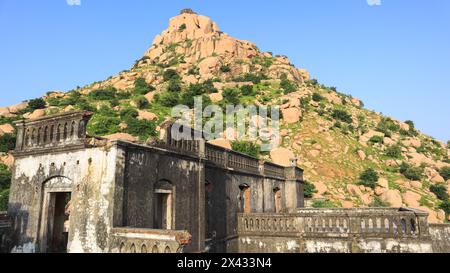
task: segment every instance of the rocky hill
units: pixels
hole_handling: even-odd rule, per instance
[[[412,121],[401,122],[366,109],[360,100],[339,92],[335,88],[324,86],[310,76],[306,70],[294,67],[286,56],[275,56],[269,52],[261,52],[255,44],[234,38],[221,31],[211,19],[185,9],[179,15],[171,19],[168,28],[155,38],[151,46],[132,68],[102,81],[67,92],[49,92],[43,97],[0,109],[0,161],[7,166],[11,166],[14,159],[8,151],[13,149],[15,129],[11,122],[21,119],[31,119],[63,111],[82,109],[96,112],[87,129],[91,135],[145,142],[157,137],[161,124],[167,121],[172,107],[180,103],[192,105],[193,96],[203,96],[206,102],[222,105],[229,103],[281,105],[282,113],[281,147],[268,153],[258,153],[258,143],[235,142],[231,139],[221,139],[213,143],[255,155],[260,156],[279,164],[287,164],[291,158],[298,157],[299,166],[305,169],[308,197],[312,197],[311,205],[317,207],[329,207],[407,206],[430,212],[430,222],[443,222],[449,219],[450,207],[449,199],[450,187],[450,151],[449,146],[419,132]],[[0,206],[6,202],[9,172],[5,165],[0,166]]]

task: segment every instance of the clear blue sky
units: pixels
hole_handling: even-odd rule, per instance
[[[365,0],[314,0],[242,1],[181,0],[175,1],[121,0],[81,0],[81,5],[69,6],[65,0],[0,0],[0,106],[8,105],[39,96],[50,90],[67,90],[103,79],[131,66],[151,44],[153,37],[166,28],[170,17],[177,15],[182,8],[190,7],[199,13],[212,17],[222,30],[236,37],[254,42],[263,50],[286,55],[298,66],[308,69],[314,77],[324,84],[337,87],[339,91],[361,98],[367,107],[402,120],[412,119],[422,131],[444,141],[450,139],[450,0],[381,0],[380,6],[369,6]]]

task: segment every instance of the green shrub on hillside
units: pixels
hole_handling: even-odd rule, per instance
[[[393,158],[398,159],[402,157],[402,150],[400,145],[391,145],[393,146],[389,146],[386,150],[386,156]]]
[[[171,69],[166,69],[168,70],[164,71],[163,76],[163,80],[166,82],[170,80],[176,80],[180,79],[180,77],[179,75],[175,70]]]
[[[155,102],[165,107],[173,107],[177,106],[180,102],[180,98],[178,93],[175,93],[166,92],[159,94],[155,94],[154,99]]]
[[[146,80],[145,79],[140,77],[136,79],[134,84],[135,88],[134,89],[135,93],[142,95],[144,95],[150,92],[156,90],[154,89],[156,88],[151,85],[147,84]]]
[[[280,86],[283,90],[285,95],[296,91],[297,89],[297,87],[295,83],[287,79],[287,77],[283,77],[281,81]]]
[[[84,100],[80,100],[76,105],[75,103],[75,108],[80,109],[78,110],[83,110],[93,112],[97,111],[96,110],[96,108],[88,102],[86,101],[88,100],[82,99]]]
[[[156,130],[156,126],[155,122],[146,120],[141,120],[133,118],[130,118],[126,120],[127,127],[125,130],[125,132],[135,136],[138,136],[140,140],[146,141],[150,136],[155,136],[157,135]]]
[[[220,71],[223,73],[227,73],[231,72],[231,68],[229,66],[225,65],[220,67]]]
[[[442,168],[441,168],[439,172],[440,174],[446,181],[450,179],[450,167],[444,167]]]
[[[409,125],[409,130],[406,130],[402,129],[398,132],[403,136],[408,136],[413,137],[418,135],[419,134],[417,130],[415,129],[415,125],[413,121],[409,120],[404,122]]]
[[[368,206],[378,208],[386,207],[390,207],[390,204],[387,202],[383,202],[380,197],[376,196],[375,196],[372,203]]]
[[[261,146],[252,142],[244,141],[236,141],[232,143],[232,149],[237,152],[239,152],[256,158],[260,158],[259,157],[261,150]]]
[[[182,24],[182,26],[181,24],[178,30],[179,32],[183,32],[187,27],[186,24]]]
[[[384,140],[384,138],[380,136],[374,136],[370,138],[369,141],[370,143],[377,144],[382,144]]]
[[[239,95],[240,95],[238,90],[233,88],[228,88],[222,91],[224,92],[222,93],[224,100],[225,103],[234,105],[238,105],[239,103]]]
[[[29,101],[28,104],[27,111],[33,111],[37,109],[45,109],[46,105],[46,102],[41,98],[37,98]]]
[[[446,200],[442,202],[439,206],[439,208],[443,210],[446,214],[447,216],[450,215],[450,200]]]
[[[138,117],[138,111],[136,109],[129,107],[131,108],[126,108],[121,110],[119,114],[122,120],[126,120],[132,118],[130,119],[134,119]]]
[[[371,168],[367,168],[362,174],[361,172],[360,178],[359,185],[364,185],[362,186],[368,187],[374,189],[376,188],[379,177],[378,173],[374,170]]]
[[[332,201],[328,200],[313,200],[312,205],[313,208],[334,208],[335,206],[335,205]]]
[[[6,165],[2,164],[0,164],[0,190],[2,190],[10,187],[11,179],[11,172]]]
[[[253,86],[249,85],[244,85],[240,87],[240,88],[242,95],[247,96],[255,95],[254,94]]]
[[[377,131],[385,133],[385,135],[391,135],[393,131],[394,132],[398,132],[400,130],[400,126],[394,122],[391,118],[382,118],[377,127]]]
[[[317,190],[314,184],[310,182],[305,180],[304,183],[304,197],[307,198],[312,198],[317,191]]]
[[[318,93],[313,93],[312,98],[313,101],[318,102],[323,101],[324,99],[324,97]]]
[[[423,168],[419,167],[414,167],[404,162],[401,164],[399,172],[402,174],[408,179],[415,181],[421,180],[423,175]]]
[[[2,136],[0,136],[0,152],[6,153],[9,151],[14,149],[15,147],[16,138],[14,134],[5,134]]]
[[[87,127],[89,134],[96,136],[102,136],[112,134],[119,132],[120,128],[119,129],[120,119],[114,116],[104,116],[99,114],[95,114],[90,121]]]
[[[149,105],[149,103],[147,99],[143,96],[138,96],[133,99],[133,101],[136,105],[136,107],[140,109],[144,109],[148,107]]]
[[[447,200],[449,199],[449,195],[447,191],[447,187],[443,184],[437,184],[435,185],[431,185],[430,187],[430,191],[435,194],[437,198],[443,201]]]
[[[171,80],[170,79],[167,87],[167,91],[172,93],[176,93],[181,92],[182,88],[182,86],[180,80],[174,79]]]
[[[94,90],[89,93],[88,97],[93,100],[101,101],[106,100],[111,100],[116,97],[117,91],[117,89],[113,87],[108,87],[104,89],[102,89]]]
[[[332,117],[343,122],[350,123],[354,122],[353,121],[352,117],[347,111],[339,109],[334,109],[332,113]]]
[[[267,79],[267,77],[266,76],[262,74],[257,74],[247,73],[245,74],[234,78],[233,81],[238,82],[253,82],[254,84],[258,84],[263,80]]]

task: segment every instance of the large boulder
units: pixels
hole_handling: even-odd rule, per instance
[[[218,69],[220,65],[220,61],[218,57],[208,57],[201,61],[198,65],[200,75],[207,75]]]
[[[402,141],[402,144],[406,147],[411,147],[418,148],[422,146],[422,144],[420,140],[416,138],[409,138],[407,139]]]
[[[43,109],[37,109],[32,112],[33,113],[28,113],[23,115],[24,117],[24,118],[33,120],[34,119],[35,119],[45,116],[45,110]]]
[[[14,162],[14,156],[10,153],[6,153],[8,154],[0,154],[0,163],[1,163],[9,167],[10,169],[13,166]]]
[[[377,182],[378,186],[379,186],[385,189],[389,189],[389,183],[387,179],[385,178],[379,178]]]
[[[402,207],[403,203],[402,198],[400,191],[396,190],[389,190],[380,196],[381,201],[389,203],[391,206],[392,207],[398,207],[398,208]]]
[[[13,133],[15,129],[14,128],[11,124],[2,124],[4,125],[0,125],[0,135],[2,131],[5,134],[9,134]]]
[[[138,110],[138,119],[143,120],[153,121],[157,119],[157,115],[153,113],[149,112],[148,111]]]
[[[299,122],[301,117],[301,113],[300,109],[296,108],[290,108],[286,109],[283,109],[282,112],[283,119],[285,123],[290,124],[291,124]]]
[[[291,150],[284,148],[279,148],[275,149],[270,152],[270,156],[273,162],[273,163],[284,166],[291,166],[291,160],[294,159],[295,159],[295,155]]]
[[[368,132],[361,136],[360,137],[360,141],[364,143],[367,143],[372,137],[376,136],[383,137],[385,136],[384,133],[378,132],[379,131],[369,130]]]
[[[359,157],[361,160],[365,160],[366,159],[366,155],[364,151],[360,150],[358,150],[357,153]]]
[[[408,191],[402,195],[404,202],[408,207],[413,208],[418,208],[420,207],[420,203],[421,195],[411,191]]]
[[[214,94],[209,94],[209,96],[212,102],[216,103],[222,101],[223,99],[223,97],[221,93],[212,93]]]
[[[147,93],[144,97],[146,98],[149,103],[152,103],[154,98],[155,93],[154,91],[152,92]]]
[[[121,140],[133,142],[137,141],[137,138],[129,134],[125,133],[115,133],[117,134],[113,134],[102,137],[111,141],[117,140]]]
[[[19,113],[21,111],[25,110],[28,106],[28,102],[24,102],[14,105],[8,107],[10,113],[15,114]]]

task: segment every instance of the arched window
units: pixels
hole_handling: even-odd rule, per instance
[[[411,230],[411,234],[414,234],[416,231],[416,224],[414,219],[411,219],[410,222]]]
[[[63,139],[66,140],[68,136],[68,125],[66,122],[64,126]]]
[[[61,139],[61,131],[62,127],[61,124],[58,124],[57,129],[56,141],[59,142]]]
[[[55,128],[54,127],[56,126],[52,125],[51,124],[50,131],[50,142],[53,142],[54,136],[54,130]]]
[[[405,234],[406,234],[407,228],[407,224],[405,219],[401,219],[401,225],[402,233]]]
[[[43,143],[46,144],[48,140],[48,126],[45,126],[44,132]]]
[[[170,247],[168,245],[165,249],[165,252],[166,254],[171,253]]]
[[[249,185],[247,184],[241,184],[239,187],[241,191],[240,200],[241,198],[241,211],[248,214],[252,212],[251,203],[251,189]]]
[[[35,143],[35,139],[36,131],[33,127],[31,135],[31,144],[34,145]]]
[[[282,210],[282,198],[281,191],[279,187],[277,187],[273,189],[274,195],[275,212],[278,213],[280,213]]]
[[[164,180],[155,184],[154,189],[154,229],[164,229],[168,230],[172,229],[173,225],[173,185],[168,181]]]
[[[41,138],[42,134],[41,130],[42,131],[41,127],[38,128],[37,139],[37,145],[41,144]]]
[[[73,138],[75,133],[75,121],[72,121],[70,129],[70,138]]]
[[[147,251],[148,253],[147,248],[145,244],[144,243],[141,247],[141,253],[147,253]]]
[[[132,244],[130,248],[130,253],[136,253],[136,248],[135,244]]]
[[[152,253],[159,253],[159,252],[158,248],[155,244],[152,249]]]
[[[84,136],[85,127],[85,123],[82,119],[79,123],[78,130],[78,137],[81,138]]]
[[[25,146],[28,146],[30,142],[29,140],[30,136],[30,132],[29,129],[27,129],[25,135],[24,140],[25,138]]]

